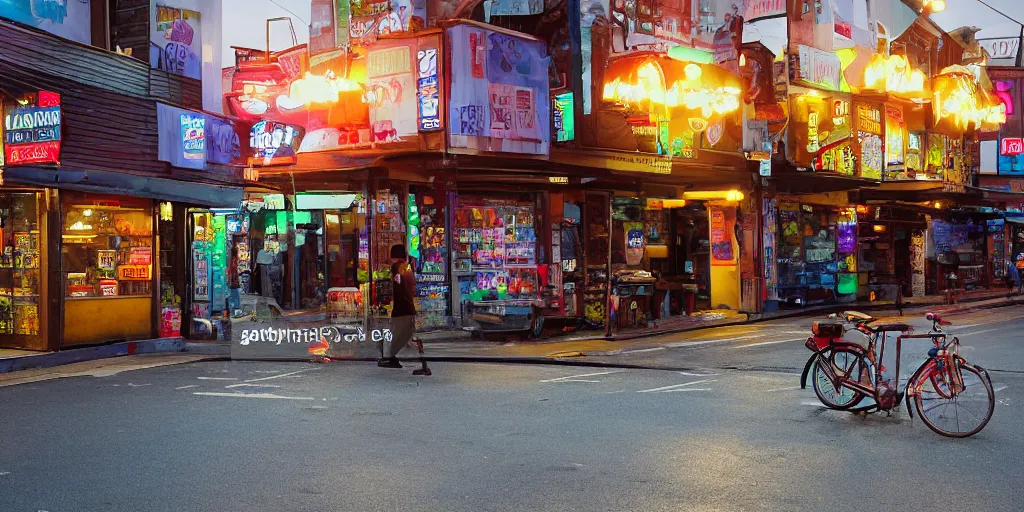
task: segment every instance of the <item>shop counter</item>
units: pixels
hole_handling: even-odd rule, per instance
[[[152,337],[153,315],[152,307],[153,301],[152,296],[113,296],[111,297],[86,297],[66,298],[64,302],[64,325],[63,348],[82,345],[91,345],[114,341],[144,339]]]

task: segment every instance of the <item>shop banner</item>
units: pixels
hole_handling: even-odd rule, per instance
[[[417,95],[419,122],[419,131],[425,131],[441,129],[438,75],[438,47],[426,45],[417,51]]]
[[[200,12],[164,5],[156,4],[154,8],[156,12],[150,40],[150,62],[152,67],[198,80],[201,79],[202,65],[201,61],[202,51],[200,23]]]
[[[173,166],[200,170],[205,168],[207,164],[232,165],[240,165],[245,163],[243,153],[248,151],[249,145],[243,143],[243,138],[239,135],[237,126],[233,121],[209,114],[180,108],[157,102],[158,140],[158,159],[169,163]]]
[[[905,140],[906,124],[904,120],[902,107],[890,105],[885,105],[885,123],[886,141],[885,145],[886,161],[886,172],[888,177],[890,173],[897,174],[904,171],[905,155]]]
[[[449,132],[451,147],[484,151],[547,154],[550,143],[550,112],[548,70],[550,58],[546,56],[546,46],[543,42],[531,41],[469,25],[457,25],[447,29],[452,45],[452,73]]]
[[[242,140],[233,121],[207,115],[205,119],[206,145],[206,162],[223,165],[243,164],[242,151]]]
[[[53,0],[1,0],[0,5],[0,17],[40,29],[60,37],[86,44],[92,44],[91,29],[91,9],[90,0],[57,1]]]
[[[732,266],[736,264],[736,256],[733,245],[733,227],[735,223],[735,208],[731,207],[712,206],[709,211],[710,216],[711,254],[711,266]]]
[[[19,102],[2,105],[4,123],[2,132],[3,140],[3,151],[0,157],[0,165],[47,164],[60,164],[62,111],[60,95],[53,92],[41,91],[25,103]]]
[[[1001,175],[1024,175],[1024,79],[1008,76],[1001,76],[993,71],[991,76],[996,96],[1006,109],[1007,122],[1000,126],[998,137],[997,173]]]
[[[981,45],[988,53],[991,59],[1011,59],[1016,58],[1020,44],[1020,37],[1013,37],[1011,38],[1004,38],[980,40],[978,41]]]

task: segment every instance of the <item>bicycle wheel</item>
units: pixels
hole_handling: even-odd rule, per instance
[[[814,391],[821,402],[829,408],[840,410],[848,409],[858,404],[864,397],[863,393],[841,386],[836,386],[830,379],[828,374],[819,366],[821,359],[819,358],[814,364],[812,371],[813,378],[812,382]],[[859,379],[867,367],[860,353],[847,348],[836,348],[838,349],[825,351],[822,356],[832,367],[833,374],[850,376],[849,378]]]
[[[963,438],[971,436],[982,430],[990,420],[994,411],[995,399],[991,383],[986,373],[978,366],[961,361],[959,367],[964,387],[960,392],[954,392],[944,371],[934,367],[918,377],[911,385],[919,390],[915,396],[915,406],[922,421],[933,431],[946,437]]]

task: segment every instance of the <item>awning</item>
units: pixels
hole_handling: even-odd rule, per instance
[[[29,186],[46,187],[87,192],[124,195],[176,202],[205,207],[238,207],[243,199],[243,187],[224,186],[207,183],[193,182],[137,175],[108,171],[89,171],[63,170],[29,167],[9,167],[4,168],[3,174],[6,181]]]

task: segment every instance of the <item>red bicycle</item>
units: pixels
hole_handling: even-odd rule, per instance
[[[805,344],[813,353],[805,366],[800,387],[805,388],[808,374],[813,373],[812,386],[822,403],[834,409],[864,412],[892,411],[905,400],[911,417],[910,402],[913,398],[918,415],[929,428],[940,435],[960,438],[972,436],[984,428],[994,412],[995,397],[990,377],[986,370],[965,360],[959,353],[960,343],[957,337],[948,337],[941,328],[952,323],[933,313],[926,314],[926,319],[932,322],[932,331],[925,334],[913,334],[913,327],[904,323],[891,323],[876,325],[877,320],[863,313],[845,312],[840,317],[866,337],[866,345],[844,339],[846,327],[842,322],[815,322],[812,329],[813,335]],[[928,353],[928,358],[911,376],[902,392],[898,390],[901,350],[902,342],[909,339],[929,339],[934,346]],[[888,376],[882,363],[888,333],[895,333],[896,365],[894,375]],[[875,402],[865,407],[855,407],[869,396]]]

